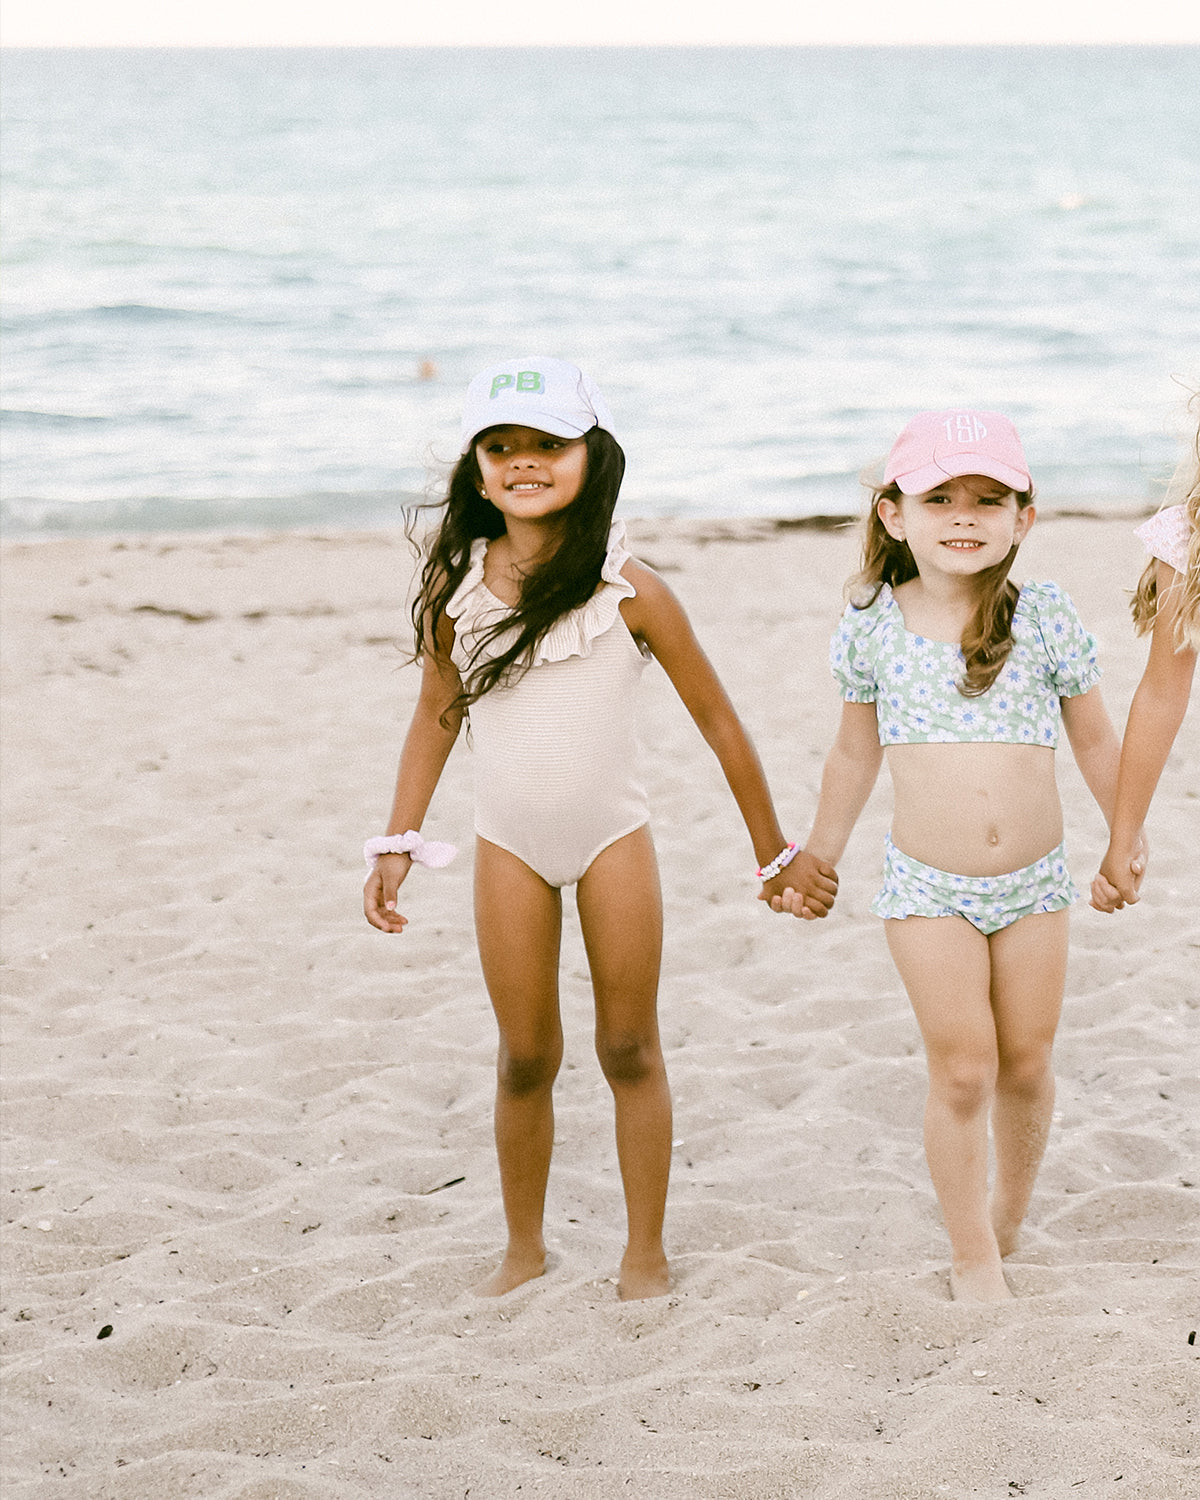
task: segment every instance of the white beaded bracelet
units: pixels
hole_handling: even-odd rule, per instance
[[[799,851],[798,846],[795,842],[788,842],[785,848],[769,863],[756,871],[757,878],[763,882],[772,879],[788,866]]]
[[[410,830],[403,834],[370,838],[364,844],[363,853],[366,864],[374,870],[380,855],[407,853],[413,861],[431,868],[442,868],[449,864],[457,854],[457,848],[449,843],[424,840],[418,832]]]

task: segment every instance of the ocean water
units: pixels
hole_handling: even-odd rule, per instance
[[[550,352],[582,363],[603,385],[630,459],[623,504],[630,514],[803,516],[858,508],[857,476],[916,408],[962,404],[1003,409],[1018,422],[1045,503],[1100,507],[1153,500],[1186,432],[1186,387],[1200,385],[1200,48],[10,51],[2,58],[6,198],[3,396],[4,526],[8,532],[397,523],[407,499],[435,484],[454,453],[460,393],[476,368],[508,354]]]

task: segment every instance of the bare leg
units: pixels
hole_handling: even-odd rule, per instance
[[[1065,911],[1027,916],[991,936],[992,978],[992,1007],[996,1022],[999,1064],[992,1120],[997,1169],[990,1213],[1001,1256],[1014,1251],[1049,1133],[1055,1093],[1051,1054],[1064,994],[1069,916]]]
[[[925,1118],[925,1153],[952,1246],[951,1291],[956,1300],[1000,1301],[1012,1296],[1003,1277],[1000,1254],[988,1209],[988,1117],[997,1071],[997,1036],[991,1005],[991,963],[988,939],[964,919],[958,916],[938,918],[911,917],[884,922],[888,944],[911,1001],[925,1044],[930,1075]]]
[[[508,1236],[506,1253],[499,1269],[474,1289],[480,1295],[499,1296],[545,1271],[543,1214],[554,1129],[552,1090],[563,1051],[558,995],[558,969],[561,929],[561,895],[515,856],[482,839],[477,839],[475,874],[475,918],[481,965],[500,1033],[495,1108],[495,1135]]]
[[[662,935],[661,895],[653,846],[648,830],[643,827],[609,847],[598,856],[578,884],[578,904],[595,994],[597,1055],[614,1096],[617,1149],[627,1208],[627,1243],[620,1270],[619,1295],[623,1301],[662,1295],[671,1288],[662,1236],[671,1149],[671,1103],[660,1043],[656,1009]]]

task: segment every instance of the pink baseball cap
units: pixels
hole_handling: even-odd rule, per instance
[[[989,477],[1021,494],[1031,489],[1031,479],[1021,443],[1012,421],[998,413],[958,409],[918,413],[905,427],[890,450],[884,473],[884,484],[895,483],[903,495],[915,495],[931,491],[947,479],[975,474]]]

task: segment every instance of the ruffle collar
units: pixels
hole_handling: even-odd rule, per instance
[[[559,618],[539,641],[531,665],[561,661],[574,656],[590,656],[593,642],[615,623],[623,599],[636,597],[636,589],[620,572],[631,556],[626,546],[626,526],[622,520],[612,522],[599,585],[587,601]],[[447,604],[445,613],[457,622],[454,658],[458,666],[475,665],[472,638],[494,624],[498,617],[509,612],[509,607],[488,590],[484,581],[484,565],[489,539],[477,538],[472,542],[467,573]],[[506,648],[504,635],[493,640],[489,654],[499,654]]]

